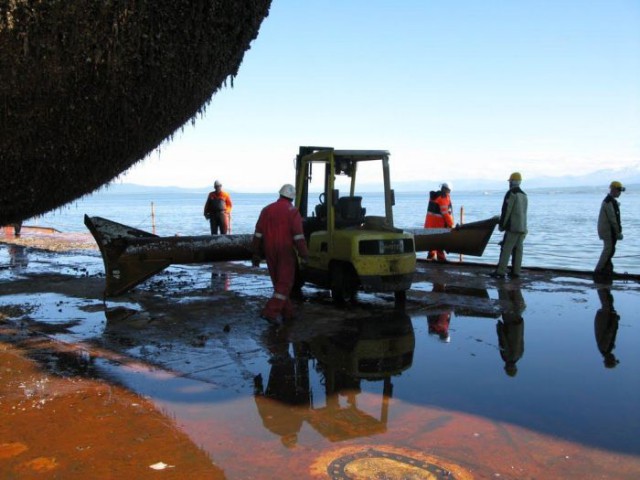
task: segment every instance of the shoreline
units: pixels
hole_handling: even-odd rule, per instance
[[[73,233],[58,232],[50,233],[38,233],[22,232],[20,236],[10,235],[0,235],[0,244],[14,245],[53,252],[68,252],[76,250],[88,250],[99,251],[95,241],[89,232],[85,233],[81,232]]]

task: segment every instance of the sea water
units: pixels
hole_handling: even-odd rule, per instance
[[[607,192],[594,187],[571,190],[543,189],[527,191],[529,202],[528,226],[530,231],[525,239],[524,266],[593,270],[603,246],[597,235],[596,225],[600,205]],[[25,224],[52,227],[65,232],[79,232],[86,231],[83,221],[84,214],[102,217],[162,236],[187,236],[209,234],[209,225],[203,214],[207,191],[166,191],[150,188],[136,193],[123,193],[107,190],[86,197],[64,207],[35,219],[26,220]],[[640,254],[637,241],[640,233],[640,193],[631,189],[620,196],[624,240],[618,243],[614,263],[616,271],[640,274]],[[454,219],[456,223],[468,223],[499,215],[505,191],[453,192]],[[233,204],[231,233],[238,234],[252,233],[261,209],[278,197],[276,193],[231,193]],[[397,227],[418,228],[424,225],[428,196],[428,192],[395,192],[394,222]],[[499,255],[499,243],[503,234],[496,229],[482,257],[465,256],[463,260],[484,263],[496,263]],[[383,194],[363,192],[363,203],[368,215],[384,215]],[[311,194],[310,203],[311,209],[318,201]],[[457,260],[459,255],[449,254],[450,259]]]

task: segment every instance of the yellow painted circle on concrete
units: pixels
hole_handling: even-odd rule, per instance
[[[384,445],[346,447],[321,454],[310,470],[314,477],[335,480],[362,480],[376,478],[384,478],[390,480],[397,480],[410,478],[418,480],[423,479],[435,480],[440,479],[455,480],[468,480],[474,477],[463,468],[448,461],[416,451]]]

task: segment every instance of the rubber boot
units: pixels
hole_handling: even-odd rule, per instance
[[[282,313],[283,321],[289,321],[293,320],[295,316],[295,312],[293,304],[290,299],[287,299],[284,303],[282,310]]]
[[[272,323],[278,323],[280,315],[282,311],[285,301],[274,297],[271,297],[264,307],[261,312],[261,317]]]

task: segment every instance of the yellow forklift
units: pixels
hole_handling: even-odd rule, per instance
[[[369,292],[393,292],[396,302],[403,302],[412,282],[416,264],[414,236],[394,227],[393,218],[394,192],[390,184],[389,152],[384,150],[338,150],[327,147],[302,146],[296,158],[296,204],[303,218],[304,231],[309,250],[309,262],[300,272],[301,283],[307,282],[330,290],[335,303],[341,303],[353,299],[358,290]],[[356,184],[357,174],[364,168],[367,173],[365,186],[378,185],[377,192],[368,191],[360,184]],[[379,209],[375,215],[366,215],[369,207]],[[319,169],[321,173],[314,184],[314,169]],[[310,200],[314,199],[317,194],[317,202],[311,209]],[[382,178],[383,191],[379,192],[380,174]],[[363,205],[363,196],[372,205]],[[343,187],[342,194],[338,187]]]

